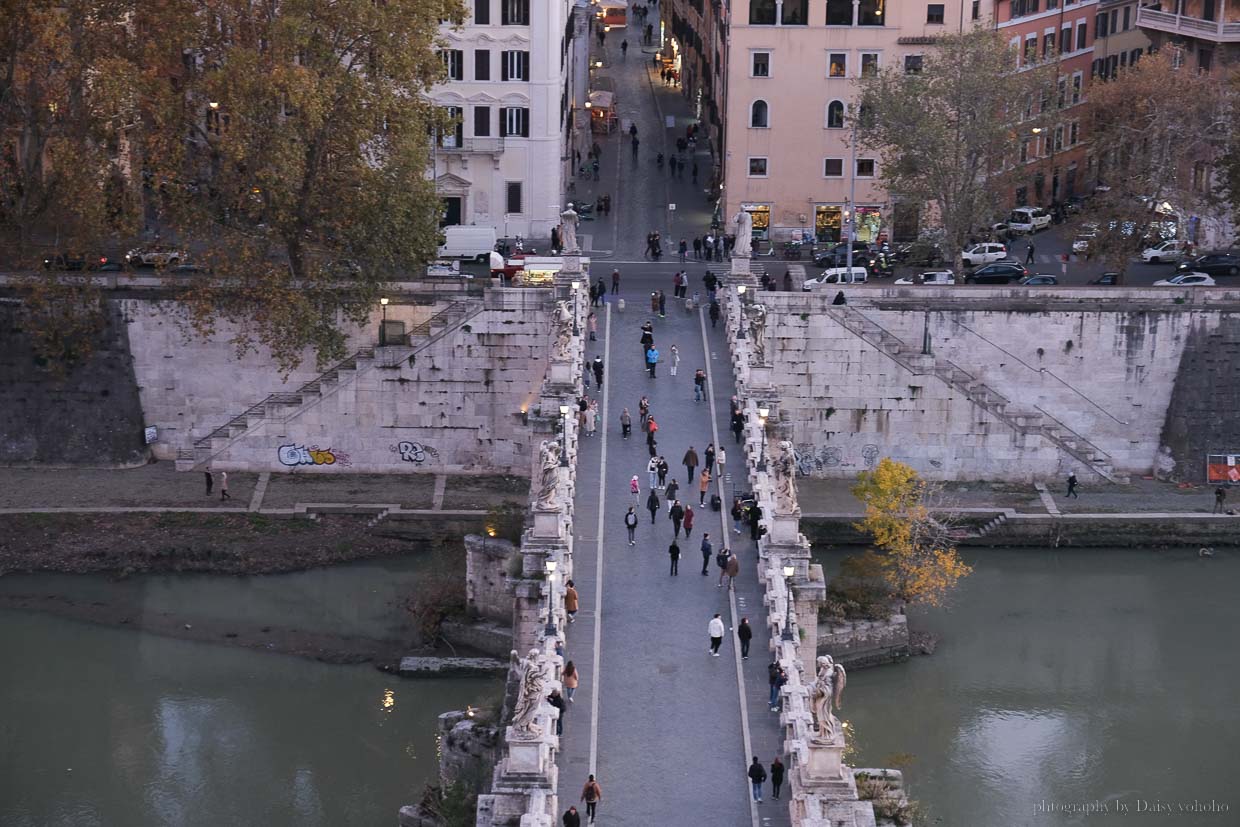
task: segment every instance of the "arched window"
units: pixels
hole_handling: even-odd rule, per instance
[[[836,100],[830,102],[827,109],[827,128],[836,129],[842,129],[844,126],[844,105],[842,101]]]
[[[755,100],[751,107],[751,128],[769,128],[769,108],[767,102],[763,100]]]

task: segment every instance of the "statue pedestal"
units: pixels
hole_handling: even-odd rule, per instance
[[[800,535],[799,526],[800,512],[799,508],[791,513],[776,513],[771,517],[770,541],[782,544],[795,544],[799,541]]]
[[[558,275],[563,276],[565,281],[572,281],[579,277],[582,273],[582,258],[580,250],[570,252],[564,252],[562,256],[563,265]]]
[[[738,276],[744,276],[752,279],[751,260],[750,256],[740,256],[734,255],[731,260],[731,275],[735,277]],[[749,283],[743,281],[740,283]]]
[[[571,361],[566,361],[552,360],[549,365],[548,382],[554,385],[573,385],[577,374]]]
[[[809,740],[807,760],[802,769],[802,780],[804,791],[808,793],[815,793],[825,798],[834,799],[857,800],[855,781],[851,772],[843,764],[843,754],[845,747],[844,734],[840,723],[833,715],[834,725],[834,734],[831,738],[814,737]]]
[[[540,539],[557,539],[561,537],[561,530],[563,523],[562,513],[558,510],[535,509],[534,513],[533,536]]]
[[[519,732],[510,726],[506,731],[507,754],[501,763],[500,772],[500,779],[506,784],[546,780],[552,767],[550,741],[554,736]],[[539,720],[544,726],[553,725],[551,718],[539,715]]]
[[[748,389],[755,391],[769,389],[771,385],[772,366],[764,364],[751,364],[749,367]]]

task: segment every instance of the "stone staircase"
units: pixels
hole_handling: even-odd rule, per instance
[[[405,344],[381,348],[377,356],[375,347],[364,347],[292,392],[273,393],[195,442],[192,449],[179,449],[175,467],[180,471],[202,470],[223,451],[266,423],[276,421],[288,422],[355,381],[358,377],[378,365],[394,365],[413,358],[418,353],[456,330],[484,309],[480,301],[456,301],[410,330]]]
[[[1036,436],[1046,439],[1108,481],[1125,484],[1129,482],[1128,476],[1115,472],[1111,457],[1084,437],[1036,406],[1032,411],[1019,410],[1005,396],[946,359],[922,353],[855,309],[847,306],[831,306],[826,313],[842,326],[915,375],[933,375],[966,397],[971,402],[1023,436]]]

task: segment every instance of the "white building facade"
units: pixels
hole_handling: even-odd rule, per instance
[[[587,37],[574,36],[572,0],[467,0],[468,18],[460,30],[444,25],[442,54],[449,79],[432,90],[431,99],[457,119],[455,130],[437,137],[431,172],[445,208],[444,224],[493,226],[499,236],[547,237],[558,222],[567,171],[574,98],[574,51],[588,52]]]

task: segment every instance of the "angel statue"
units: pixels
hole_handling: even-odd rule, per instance
[[[752,215],[744,209],[739,209],[732,219],[735,229],[735,240],[732,252],[733,257],[749,258],[751,254],[752,242]]]
[[[792,442],[787,440],[782,440],[777,443],[770,466],[775,488],[776,509],[778,513],[793,513],[798,506],[795,482],[795,476],[797,468],[797,457]]]
[[[555,335],[555,358],[562,359],[569,358],[573,334],[573,313],[567,300],[556,301],[556,306],[553,323],[553,331]]]
[[[571,202],[560,215],[561,222],[560,231],[561,250],[565,253],[580,253],[577,237],[577,229],[579,221],[579,216]]]
[[[561,446],[558,440],[542,440],[540,447],[540,488],[537,497],[537,502],[540,507],[551,509],[555,507],[554,501],[556,497],[560,477],[559,473]]]
[[[843,691],[846,684],[846,674],[844,668],[835,662],[831,656],[824,655],[817,658],[818,669],[815,683],[812,688],[811,702],[814,716],[817,726],[818,737],[827,740],[833,740],[836,733],[836,720],[832,713],[832,707],[840,709]]]
[[[536,720],[537,714],[544,700],[549,672],[542,660],[539,649],[531,649],[527,657],[521,661],[522,667],[518,695],[513,712],[512,727],[519,733],[536,736],[543,732]]]
[[[756,304],[745,309],[750,329],[750,339],[752,346],[755,364],[763,365],[767,364],[766,355],[766,346],[767,308],[761,304]]]

